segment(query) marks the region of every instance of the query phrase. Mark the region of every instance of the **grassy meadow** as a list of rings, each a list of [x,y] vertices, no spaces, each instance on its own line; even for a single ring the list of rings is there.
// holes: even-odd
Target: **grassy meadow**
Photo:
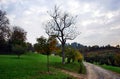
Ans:
[[[68,79],[70,78],[75,79],[70,76],[66,74],[62,73],[60,69],[62,68],[67,70],[72,71],[78,72],[79,68],[79,64],[75,63],[71,64],[67,64],[63,65],[61,63],[61,58],[58,56],[50,56],[50,72],[48,75],[46,64],[47,64],[46,59],[47,61],[46,57],[47,59],[46,55],[36,54],[29,54],[25,55],[22,55],[20,59],[18,59],[16,55],[0,55],[0,79]]]
[[[17,55],[0,55],[0,79],[66,79],[68,76],[69,78],[69,76],[59,71],[52,67],[50,69],[52,73],[48,74],[47,72],[46,63],[46,56],[38,54],[32,54],[28,55],[24,55],[20,57],[22,58],[19,59],[15,56]],[[60,62],[61,58],[57,57],[50,57],[52,58],[51,61],[56,62],[54,61]]]

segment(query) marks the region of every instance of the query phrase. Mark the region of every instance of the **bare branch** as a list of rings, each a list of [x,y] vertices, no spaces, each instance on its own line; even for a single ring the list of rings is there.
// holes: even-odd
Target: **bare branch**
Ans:
[[[72,16],[67,13],[62,13],[62,11],[58,8],[60,7],[55,6],[53,10],[54,11],[48,14],[50,15],[52,19],[49,19],[51,20],[47,22],[45,30],[46,32],[49,36],[51,35],[55,35],[61,43],[62,44],[62,48],[63,56],[64,58],[64,46],[67,40],[71,40],[75,39],[78,35],[78,34],[75,27],[75,21],[76,17]]]

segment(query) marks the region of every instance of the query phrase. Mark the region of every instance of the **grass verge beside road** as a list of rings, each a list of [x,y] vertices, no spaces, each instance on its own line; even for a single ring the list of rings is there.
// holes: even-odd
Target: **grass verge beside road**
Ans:
[[[108,70],[119,73],[120,75],[120,67],[113,66],[105,65],[98,65],[101,67]]]

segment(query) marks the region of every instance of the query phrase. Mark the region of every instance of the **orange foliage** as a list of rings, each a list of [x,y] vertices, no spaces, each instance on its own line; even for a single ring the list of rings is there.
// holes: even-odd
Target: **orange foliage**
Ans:
[[[57,50],[58,49],[56,45],[57,45],[58,42],[57,42],[56,38],[51,36],[48,40],[49,46],[49,51],[52,52]]]

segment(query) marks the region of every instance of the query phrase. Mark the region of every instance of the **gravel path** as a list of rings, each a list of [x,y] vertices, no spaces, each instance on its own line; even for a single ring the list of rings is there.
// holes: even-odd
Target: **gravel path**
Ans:
[[[110,71],[104,69],[95,65],[85,62],[84,63],[85,67],[86,65],[87,73],[87,79],[120,79],[120,75],[117,74]]]

